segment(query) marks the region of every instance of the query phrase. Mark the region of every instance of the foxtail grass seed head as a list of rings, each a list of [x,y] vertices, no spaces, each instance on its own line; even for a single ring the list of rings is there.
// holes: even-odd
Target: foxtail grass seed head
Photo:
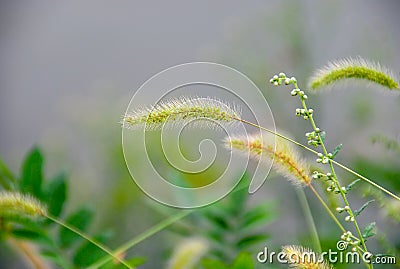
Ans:
[[[203,239],[197,238],[192,238],[186,240],[177,247],[174,252],[169,262],[168,269],[189,269],[194,268],[195,265],[200,259],[208,250],[208,246],[207,242]]]
[[[234,119],[240,117],[239,109],[212,98],[183,98],[173,99],[166,102],[161,102],[154,106],[130,112],[125,115],[122,121],[122,127],[130,129],[139,129],[144,126],[148,130],[154,130],[161,129],[165,123],[181,124],[196,119],[200,119],[200,118],[217,121],[222,124],[234,124],[239,122]],[[203,123],[207,121],[202,121]]]
[[[5,218],[9,217],[22,216],[26,217],[35,218],[46,216],[47,212],[46,208],[43,204],[33,197],[29,195],[22,194],[18,192],[0,191],[0,216]]]
[[[331,62],[323,68],[316,71],[311,77],[308,85],[310,89],[317,90],[323,87],[329,86],[339,81],[346,79],[355,79],[364,80],[378,84],[391,90],[394,89],[400,89],[398,80],[394,77],[393,73],[387,68],[382,66],[378,63],[371,62],[360,57],[356,58],[351,58],[343,59]]]
[[[226,147],[230,149],[235,149],[244,152],[250,152],[251,155],[256,158],[265,158],[274,159],[274,163],[273,168],[280,174],[292,182],[293,184],[298,186],[310,184],[311,180],[308,163],[299,157],[299,155],[287,141],[278,137],[274,141],[274,137],[270,134],[264,133],[261,135],[229,137],[225,140]]]
[[[326,262],[320,255],[314,252],[310,249],[302,246],[290,245],[282,247],[283,252],[286,254],[286,258],[290,268],[307,269],[332,269],[333,267]]]

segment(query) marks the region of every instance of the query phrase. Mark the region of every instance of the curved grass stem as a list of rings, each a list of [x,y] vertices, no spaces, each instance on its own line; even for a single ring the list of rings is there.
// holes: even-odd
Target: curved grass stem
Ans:
[[[87,269],[96,269],[110,261],[113,257],[117,257],[129,249],[158,232],[162,230],[172,224],[188,215],[193,211],[189,210],[187,211],[182,211],[173,216],[158,223],[144,232],[140,234],[116,249],[112,254],[113,255],[106,256],[101,259],[88,267]]]
[[[342,232],[344,232],[346,231],[343,226],[337,218],[332,211],[325,202],[314,187],[312,186],[314,185],[309,184],[308,186],[320,202],[324,208],[334,221]]]
[[[309,227],[312,237],[315,250],[319,253],[323,252],[322,251],[321,245],[318,233],[311,211],[308,201],[303,189],[298,188],[296,191],[298,197],[304,213],[305,215],[306,221]]]
[[[110,259],[114,259],[113,258],[123,265],[127,268],[131,268],[125,261],[118,256],[119,255],[114,254],[104,246],[98,242],[97,242],[91,238],[74,227],[69,225],[69,224],[63,222],[57,218],[50,215],[45,215],[45,217],[61,226],[62,226],[76,234],[93,244],[103,251],[109,255],[106,257],[110,257]]]

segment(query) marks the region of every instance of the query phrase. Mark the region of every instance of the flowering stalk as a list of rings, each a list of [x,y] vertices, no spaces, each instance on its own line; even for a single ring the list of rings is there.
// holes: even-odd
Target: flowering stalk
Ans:
[[[329,164],[330,172],[325,175],[328,179],[332,181],[332,186],[328,187],[327,191],[336,191],[340,194],[345,204],[346,211],[348,215],[345,220],[353,223],[358,235],[357,242],[363,247],[356,246],[355,251],[368,252],[364,239],[356,219],[356,215],[351,208],[346,195],[346,188],[341,186],[335,171],[332,160],[334,156],[333,154],[328,152],[324,143],[324,134],[316,124],[313,117],[314,111],[308,108],[305,101],[308,97],[298,86],[296,78],[292,77],[288,79],[284,73],[280,73],[279,75],[275,75],[270,81],[275,85],[280,85],[283,81],[287,85],[293,84],[295,88],[291,92],[291,96],[299,96],[303,109],[296,109],[296,116],[302,116],[305,120],[309,120],[313,129],[313,133],[307,133],[306,136],[310,144],[317,147],[321,146],[323,153],[318,153],[317,163]],[[317,173],[313,177],[318,178],[322,176]],[[371,264],[366,264],[368,268],[373,268]]]

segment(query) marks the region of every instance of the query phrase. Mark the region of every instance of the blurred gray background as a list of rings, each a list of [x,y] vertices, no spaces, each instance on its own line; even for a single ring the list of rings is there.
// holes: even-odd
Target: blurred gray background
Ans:
[[[71,177],[70,188],[71,208],[82,202],[99,206],[97,224],[101,227],[118,227],[125,232],[118,242],[140,232],[158,220],[141,201],[147,199],[137,188],[127,173],[121,150],[121,130],[119,122],[135,90],[151,76],[173,65],[194,61],[209,61],[224,64],[237,69],[251,78],[264,93],[274,114],[277,127],[285,130],[301,141],[308,127],[293,116],[298,103],[282,88],[275,89],[268,84],[269,77],[280,71],[295,75],[302,85],[306,85],[307,78],[313,70],[333,59],[354,56],[361,56],[377,61],[393,69],[399,76],[400,64],[400,1],[310,1],[150,1],[3,1],[0,6],[0,156],[15,171],[19,171],[24,154],[35,144],[43,148],[46,159],[46,174],[50,176],[61,169],[67,171]],[[345,148],[340,160],[350,160],[357,155],[364,155],[374,158],[389,158],[386,152],[370,143],[370,136],[383,130],[386,135],[399,139],[400,133],[400,98],[398,94],[388,93],[382,94],[373,87],[365,88],[363,84],[355,86],[349,83],[345,90],[337,90],[340,86],[322,95],[313,95],[309,104],[318,111],[317,119],[328,133],[328,143],[331,148],[342,142]],[[284,216],[276,220],[270,230],[275,232],[287,226],[287,235],[281,239],[277,236],[277,244],[286,244],[301,228],[303,223],[292,223],[299,215],[295,195],[292,200],[282,201],[281,209]],[[280,199],[280,194],[293,191],[288,182],[269,180],[257,195]],[[162,253],[151,240],[138,250],[151,257]],[[146,216],[139,220],[134,215]],[[153,260],[153,266],[160,264]]]

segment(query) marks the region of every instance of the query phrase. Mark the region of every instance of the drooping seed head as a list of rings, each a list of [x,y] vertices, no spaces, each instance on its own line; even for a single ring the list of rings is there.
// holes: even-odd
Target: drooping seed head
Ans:
[[[36,218],[46,216],[47,212],[46,208],[43,204],[33,197],[29,195],[22,194],[18,192],[2,191],[0,194],[0,216],[6,219],[9,217],[19,217],[19,216],[23,217]]]
[[[258,159],[268,158],[274,160],[273,168],[280,174],[289,180],[295,185],[306,185],[310,184],[311,180],[309,166],[307,162],[299,157],[299,155],[287,141],[278,137],[274,138],[271,134],[264,133],[260,135],[229,137],[225,139],[225,145],[230,149],[235,149],[244,152],[250,152],[250,155]]]
[[[336,82],[348,79],[354,79],[363,80],[378,84],[391,90],[394,89],[400,89],[398,80],[394,76],[392,72],[387,68],[382,66],[378,63],[371,62],[360,57],[356,58],[347,58],[331,62],[323,68],[316,71],[311,77],[309,81],[309,88],[315,90],[334,84]]]

